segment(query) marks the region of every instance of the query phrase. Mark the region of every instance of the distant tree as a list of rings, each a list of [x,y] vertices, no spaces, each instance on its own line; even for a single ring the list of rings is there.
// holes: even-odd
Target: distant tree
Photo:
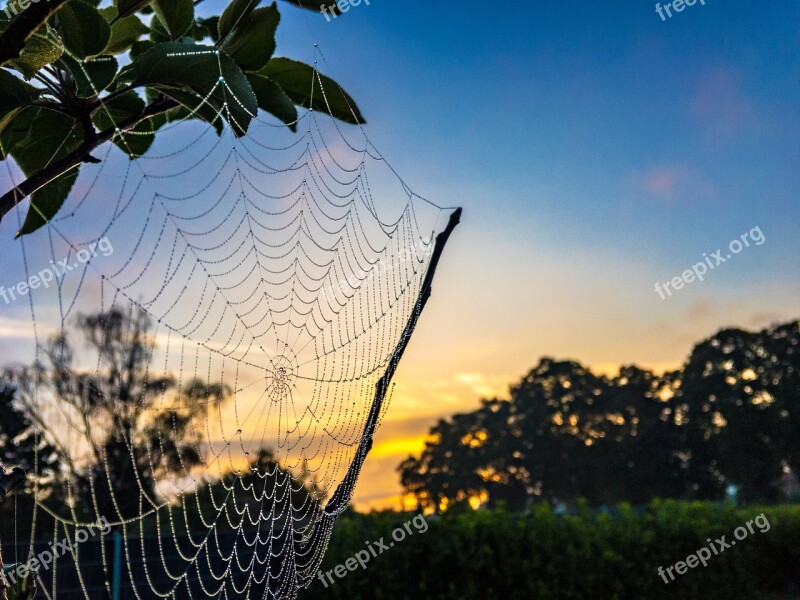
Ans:
[[[673,401],[665,390],[671,390],[680,372],[669,372],[659,377],[648,371],[630,365],[621,369],[619,375],[613,378],[612,387],[618,415],[622,415],[625,421],[616,438],[617,446],[604,445],[608,456],[606,465],[615,475],[610,478],[604,502],[609,503],[625,500],[635,504],[643,504],[656,497],[668,497],[673,498],[692,497],[693,478],[687,475],[681,467],[682,448],[685,444],[681,426],[674,418]],[[710,490],[706,485],[704,495],[711,496],[718,493],[718,489]]]
[[[683,370],[682,383],[678,397],[695,434],[697,458],[712,470],[721,483],[736,485],[745,501],[776,500],[779,493],[776,484],[783,474],[800,470],[800,328],[796,321],[755,333],[734,329],[725,329],[696,347]]]
[[[194,419],[209,407],[224,402],[231,390],[223,385],[192,380],[180,391],[172,374],[150,374],[149,367],[154,343],[151,336],[152,323],[145,312],[137,308],[127,312],[115,307],[108,311],[79,317],[77,326],[98,366],[95,372],[83,372],[74,365],[74,348],[66,334],[51,339],[46,350],[47,364],[39,365],[30,387],[42,397],[52,396],[52,403],[27,401],[26,406],[37,427],[46,432],[73,476],[67,491],[68,501],[109,517],[130,518],[140,513],[140,500],[146,506],[156,504],[156,483],[170,473],[184,473],[201,464],[199,437],[193,426]],[[59,427],[63,423],[48,418],[47,407],[69,415],[78,422],[68,424],[70,439],[68,443]]]
[[[63,473],[57,450],[45,442],[21,406],[17,388],[19,383],[18,370],[6,370],[0,373],[0,481],[0,540],[12,540],[29,539],[33,521],[35,498],[53,498],[58,496]],[[18,592],[15,598],[32,598],[32,595],[22,593],[26,584],[21,584],[11,593]],[[4,583],[0,580],[0,598],[6,598]],[[25,472],[21,480],[16,477],[18,468]],[[41,527],[42,522],[49,524],[49,519],[45,516],[39,519]],[[14,502],[8,500],[7,494],[14,494]],[[0,551],[0,569],[3,568],[3,557]]]
[[[13,370],[0,374],[0,463],[9,471],[15,467],[20,468],[26,472],[25,485],[20,489],[24,493],[30,493],[35,483],[40,489],[40,493],[46,495],[51,491],[51,487],[60,476],[60,463],[57,451],[45,441],[44,437],[38,433],[32,422],[21,406],[15,382],[17,377]]]
[[[771,500],[777,497],[776,481],[800,467],[800,368],[798,322],[755,333],[727,329],[698,345],[683,369],[659,376],[633,366],[622,368],[615,378],[598,375],[576,363],[545,359],[511,390],[510,400],[483,401],[479,410],[441,421],[430,431],[432,439],[419,457],[410,457],[399,466],[404,491],[414,496],[422,508],[439,511],[463,502],[495,504],[500,501],[515,509],[532,501],[573,502],[581,497],[596,505],[628,501],[641,504],[652,498],[721,499],[727,486],[736,484],[745,500]]]
[[[262,448],[242,472],[231,472],[218,479],[208,479],[193,492],[184,496],[180,502],[186,511],[184,523],[189,523],[189,531],[204,531],[209,523],[217,522],[220,512],[227,510],[229,514],[242,519],[241,526],[244,530],[264,528],[263,520],[279,520],[280,526],[273,529],[297,529],[310,524],[318,508],[326,498],[325,492],[310,473],[306,463],[296,472],[281,465],[271,448]],[[173,510],[175,506],[167,506],[163,510]]]

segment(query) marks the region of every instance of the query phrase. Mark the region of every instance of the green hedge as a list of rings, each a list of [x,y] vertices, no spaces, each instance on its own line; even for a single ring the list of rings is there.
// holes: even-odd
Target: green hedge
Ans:
[[[365,569],[358,568],[325,587],[318,579],[301,598],[470,600],[494,599],[575,600],[651,599],[712,600],[794,599],[800,596],[800,505],[740,510],[711,504],[659,501],[640,511],[621,505],[610,514],[582,511],[576,516],[558,516],[544,506],[525,516],[499,510],[451,514],[429,521],[428,532],[414,534],[371,560]],[[378,513],[367,515],[348,514],[338,522],[322,570],[330,570],[381,537],[388,545],[393,530],[414,516],[408,514]],[[656,568],[671,566],[723,535],[734,541],[734,530],[763,513],[771,524],[768,533],[758,531],[721,553],[666,585]]]

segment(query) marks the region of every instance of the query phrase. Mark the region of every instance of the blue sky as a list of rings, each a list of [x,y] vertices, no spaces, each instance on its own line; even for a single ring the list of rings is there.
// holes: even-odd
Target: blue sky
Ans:
[[[399,487],[394,469],[408,452],[418,450],[435,418],[474,408],[482,396],[501,395],[543,356],[574,359],[606,372],[626,363],[663,370],[680,365],[694,344],[724,326],[753,328],[797,318],[800,289],[800,60],[800,5],[794,0],[777,0],[758,4],[743,0],[705,0],[664,22],[656,14],[654,2],[560,2],[498,3],[371,0],[330,23],[318,15],[281,4],[283,19],[278,38],[279,54],[313,62],[315,41],[328,61],[320,67],[353,94],[368,121],[367,134],[416,192],[443,205],[463,205],[465,215],[441,266],[434,295],[398,373],[395,398],[358,492],[363,504],[395,503]],[[767,238],[664,301],[654,292],[654,283],[667,281],[756,226]],[[11,250],[12,217],[1,226],[0,254]],[[9,336],[11,311],[0,306],[0,330]],[[217,14],[226,2],[206,0],[202,11]]]
[[[280,47],[295,56],[312,55],[306,40],[318,40],[335,74],[357,98],[370,122],[370,135],[415,185],[434,198],[464,203],[473,219],[511,235],[526,237],[535,232],[549,241],[587,245],[605,241],[610,231],[622,235],[621,255],[635,248],[661,260],[675,255],[675,247],[716,232],[724,238],[732,224],[750,225],[757,205],[773,213],[769,229],[781,228],[793,206],[799,178],[790,168],[798,163],[798,6],[786,0],[757,8],[751,3],[707,1],[662,23],[650,2],[607,2],[588,8],[585,2],[534,3],[510,8],[474,3],[392,3],[375,1],[329,23],[310,14],[286,9]],[[662,192],[647,193],[647,181],[662,175],[672,181]]]
[[[784,293],[797,292],[800,164],[798,3],[787,0],[763,4],[709,0],[662,22],[651,2],[577,2],[509,4],[389,2],[375,0],[330,23],[314,14],[285,9],[279,48],[294,56],[312,58],[311,40],[320,43],[333,75],[355,95],[369,121],[369,135],[419,193],[446,204],[464,204],[465,221],[451,251],[451,272],[440,285],[453,292],[445,301],[458,303],[472,316],[490,310],[506,315],[517,329],[513,279],[528,278],[565,286],[553,299],[581,292],[564,284],[589,276],[623,288],[613,295],[632,319],[679,321],[693,304],[716,305],[718,314],[695,329],[695,340],[723,323],[759,326],[758,316],[786,317],[797,305]],[[756,225],[769,240],[761,247],[746,252],[671,303],[661,302],[652,289],[655,281],[668,279]],[[576,343],[574,354],[595,363],[637,358],[611,351],[582,353]],[[660,362],[678,362],[688,349],[684,344],[658,354]],[[538,307],[565,326],[567,318],[557,304]],[[751,313],[727,312],[723,305],[738,301]],[[602,297],[579,308],[602,311]],[[553,268],[564,277],[554,280],[544,267]]]
[[[577,359],[604,371],[632,361],[658,370],[680,365],[693,344],[723,326],[758,327],[797,316],[800,264],[800,115],[799,4],[788,0],[764,3],[708,0],[662,22],[651,2],[426,3],[373,1],[330,23],[312,14],[285,9],[279,48],[290,55],[311,59],[311,41],[317,41],[328,60],[329,70],[356,98],[369,121],[368,134],[417,192],[444,204],[463,204],[466,214],[443,266],[434,300],[399,375],[399,393],[383,437],[388,457],[371,472],[377,482],[398,461],[395,452],[419,444],[424,415],[447,414],[474,406],[479,396],[502,391],[545,355]],[[652,289],[758,225],[767,242],[750,248],[665,301]]]

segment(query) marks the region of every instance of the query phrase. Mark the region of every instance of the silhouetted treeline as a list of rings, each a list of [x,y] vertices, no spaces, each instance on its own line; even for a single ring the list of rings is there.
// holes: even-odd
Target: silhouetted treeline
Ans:
[[[777,501],[798,495],[797,474],[800,469],[800,331],[797,321],[753,333],[737,329],[726,329],[696,346],[682,369],[660,375],[633,366],[623,367],[615,378],[596,374],[579,363],[544,359],[510,391],[510,400],[484,400],[478,410],[440,421],[431,431],[432,439],[420,457],[411,457],[399,467],[405,492],[414,495],[422,508],[441,510],[459,503],[504,503],[512,509],[522,509],[534,502],[571,503],[585,497],[593,506],[628,501],[639,505],[653,498],[722,499],[735,485],[740,501]]]

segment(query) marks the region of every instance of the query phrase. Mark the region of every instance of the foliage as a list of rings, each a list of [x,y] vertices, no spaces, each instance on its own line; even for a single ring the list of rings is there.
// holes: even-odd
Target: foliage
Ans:
[[[128,518],[139,514],[141,501],[150,502],[156,497],[156,483],[167,475],[188,470],[202,463],[195,419],[210,408],[220,405],[232,392],[226,385],[191,380],[178,389],[173,375],[151,373],[149,367],[155,343],[150,318],[139,308],[127,313],[114,307],[105,312],[81,316],[77,324],[97,370],[83,373],[74,363],[74,344],[63,334],[51,338],[46,349],[48,363],[39,365],[27,375],[24,395],[26,414],[57,448],[60,458],[75,478],[63,493],[68,503],[83,511],[93,508],[100,516]],[[71,440],[63,440],[62,419],[50,419],[46,400],[49,395],[55,414],[75,415],[79,422],[69,426]],[[96,518],[94,514],[86,514],[87,521]]]
[[[640,598],[698,600],[754,600],[770,593],[787,594],[800,590],[800,550],[796,542],[800,534],[800,505],[742,511],[707,503],[657,501],[640,513],[622,505],[610,515],[584,510],[573,516],[559,516],[546,506],[538,506],[529,514],[513,514],[504,510],[456,511],[429,519],[430,531],[410,537],[370,561],[365,570],[359,568],[325,588],[318,579],[302,598],[397,600],[424,598],[432,600],[596,600],[632,600]],[[365,541],[390,540],[392,531],[410,518],[407,514],[376,513],[369,515],[345,515],[338,521],[321,571],[332,569],[365,548]],[[670,567],[724,534],[730,542],[734,530],[764,512],[771,528],[764,534],[757,527],[754,534],[718,555],[711,558],[707,567],[698,566],[666,585],[658,574],[658,567]]]
[[[0,380],[0,448],[0,464],[21,468],[27,473],[25,489],[30,490],[36,482],[41,487],[45,487],[58,476],[59,464],[56,450],[42,439],[37,433],[32,422],[25,413],[19,402],[16,389],[13,384],[14,378],[13,373],[5,373]],[[35,483],[33,473],[38,473]]]
[[[598,375],[576,363],[545,359],[511,390],[511,400],[485,400],[477,411],[440,421],[431,431],[431,439],[420,457],[411,457],[400,466],[403,487],[425,510],[439,510],[468,501],[505,502],[510,509],[521,510],[532,501],[571,502],[584,496],[593,506],[627,501],[640,505],[652,498],[721,499],[728,485],[737,485],[745,502],[779,499],[778,482],[791,480],[800,469],[800,332],[796,321],[755,333],[730,328],[697,345],[683,369],[660,376],[633,366],[623,368],[615,378]]]
[[[306,463],[296,472],[280,464],[273,451],[263,447],[243,472],[225,474],[222,478],[215,480],[211,479],[181,499],[181,505],[185,514],[173,519],[176,534],[190,534],[207,529],[204,523],[217,521],[223,511],[242,519],[242,529],[247,533],[265,527],[256,515],[270,515],[276,540],[280,539],[280,532],[300,529],[311,522],[299,522],[298,519],[311,519],[316,512],[310,506],[322,504],[326,494],[311,474]],[[166,515],[176,508],[169,505],[162,508],[162,518],[170,518]],[[292,524],[286,523],[291,518]]]
[[[316,77],[313,67],[285,58],[273,56],[276,49],[275,35],[281,16],[276,3],[259,8],[260,0],[233,0],[219,17],[197,18],[193,0],[114,0],[111,6],[101,0],[52,0],[31,5],[14,18],[0,12],[0,45],[23,45],[21,53],[3,66],[16,70],[24,80],[0,68],[0,161],[13,157],[28,179],[0,198],[0,218],[29,194],[32,202],[20,235],[35,231],[57,214],[75,182],[82,162],[97,162],[90,152],[109,140],[134,159],[147,151],[160,128],[177,119],[196,118],[213,125],[220,134],[224,118],[236,136],[244,136],[259,109],[272,114],[294,130],[298,117],[297,106],[323,111],[347,123],[363,123],[363,118],[353,99],[328,77]],[[15,31],[32,19],[36,23],[29,37]],[[314,10],[320,3],[286,0],[290,3]],[[324,100],[320,84],[325,85],[328,102]]]

